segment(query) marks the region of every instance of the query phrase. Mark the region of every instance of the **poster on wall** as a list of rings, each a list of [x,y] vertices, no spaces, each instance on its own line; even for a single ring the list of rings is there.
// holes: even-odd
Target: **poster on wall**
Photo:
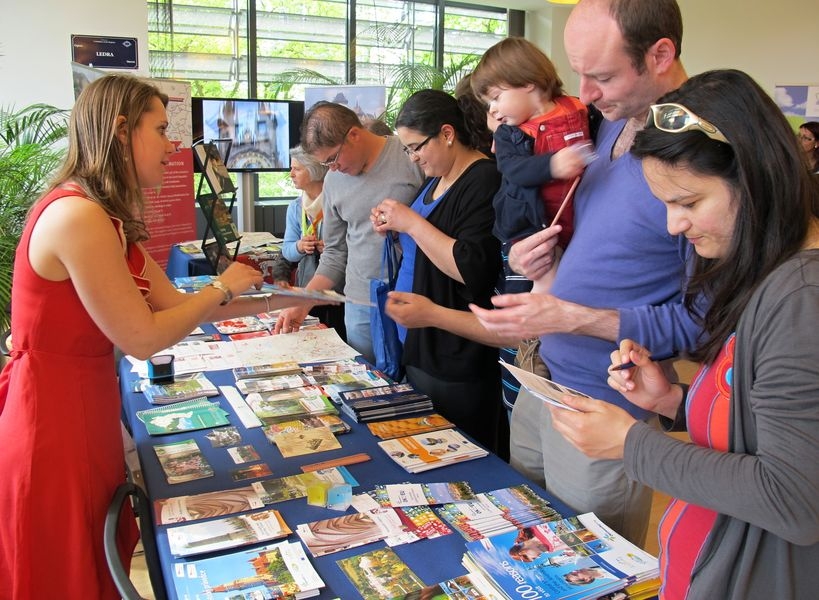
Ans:
[[[328,101],[342,104],[353,110],[362,121],[373,120],[382,118],[386,109],[386,88],[382,86],[336,86],[305,87],[305,110],[309,109],[315,103],[321,101]]]
[[[174,244],[196,238],[196,214],[193,181],[192,127],[191,110],[191,91],[189,83],[169,80],[155,79],[152,83],[169,97],[167,108],[169,123],[167,135],[177,151],[171,158],[166,170],[161,188],[154,190],[144,190],[146,204],[144,217],[147,229],[151,237],[144,245],[154,260],[164,269],[167,264],[171,248]],[[107,74],[105,71],[73,62],[72,67],[75,99],[89,83]]]
[[[169,98],[167,109],[169,124],[166,134],[177,150],[171,157],[165,173],[162,185],[159,190],[145,190],[146,202],[145,223],[151,237],[144,245],[152,257],[165,269],[171,248],[174,244],[196,238],[196,215],[193,180],[192,128],[191,111],[191,85],[186,82],[158,79],[151,80]]]
[[[813,85],[776,85],[775,90],[775,101],[791,123],[796,127],[806,121],[819,121],[819,84]]]

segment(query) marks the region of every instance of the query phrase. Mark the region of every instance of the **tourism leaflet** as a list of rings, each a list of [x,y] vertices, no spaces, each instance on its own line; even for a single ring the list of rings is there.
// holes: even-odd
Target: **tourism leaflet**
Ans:
[[[436,483],[419,484],[415,483],[391,484],[376,486],[376,493],[386,498],[386,505],[397,507],[431,505],[442,504],[450,502],[457,502],[474,499],[475,495],[467,481]]]
[[[386,598],[402,597],[406,593],[422,589],[425,584],[390,548],[381,548],[359,555],[339,560],[335,562],[356,588],[359,593],[366,600],[380,600]]]
[[[571,407],[565,404],[561,398],[565,395],[571,395],[589,398],[590,396],[547,379],[521,368],[499,361],[502,366],[511,372],[514,377],[531,393],[545,402],[563,409],[578,412],[577,409]]]
[[[277,510],[268,509],[259,512],[247,513],[219,519],[167,528],[167,535],[171,553],[175,556],[187,556],[269,541],[287,536],[291,531]]]
[[[434,585],[424,587],[420,590],[407,593],[406,595],[396,596],[394,600],[418,600],[422,599],[435,600],[496,600],[501,598],[484,595],[477,586],[474,575],[463,575],[439,583]]]
[[[346,514],[341,516],[298,525],[296,532],[313,556],[317,557],[382,540],[389,537],[396,537],[405,532],[406,528],[393,508],[378,508],[364,513]]]
[[[138,419],[144,423],[149,435],[160,435],[218,427],[228,425],[228,413],[219,406],[218,402],[212,402],[203,397],[183,401],[170,405],[135,412]]]
[[[498,591],[510,598],[545,598],[565,600],[578,600],[591,599],[621,589],[627,585],[656,577],[658,573],[657,559],[625,539],[603,523],[592,512],[518,529],[466,544],[468,561],[482,573]]]
[[[256,316],[244,316],[231,319],[213,322],[214,327],[222,334],[234,334],[261,331],[267,331],[266,325]]]
[[[451,525],[467,540],[475,540],[505,532],[514,531],[517,527],[535,524],[562,518],[560,514],[551,507],[548,501],[539,496],[526,484],[519,485],[477,494],[475,499],[446,504],[435,508],[439,516]]]
[[[445,429],[455,428],[455,425],[444,417],[438,414],[432,414],[428,415],[368,423],[367,426],[372,434],[382,439],[390,439]]]
[[[488,456],[488,452],[470,441],[465,436],[454,429],[450,429],[381,441],[377,444],[397,463],[411,473],[416,473],[460,462]]]
[[[409,532],[418,539],[430,539],[451,534],[452,530],[443,522],[429,506],[407,506],[394,509],[399,516]],[[364,512],[380,506],[388,506],[388,499],[383,499],[383,493],[372,490],[366,493],[353,495],[352,506],[359,512]],[[392,546],[407,542],[406,536],[402,535],[400,539],[394,542],[389,539],[385,540],[389,546]]]
[[[214,470],[201,453],[195,440],[190,439],[164,444],[158,444],[153,447],[154,451],[166,476],[167,482],[173,484],[185,482],[214,476]]]
[[[292,457],[338,449],[342,447],[333,432],[327,427],[317,427],[300,431],[279,433],[275,438],[275,443],[279,449],[283,457],[287,458]]]
[[[188,600],[269,600],[281,598],[306,598],[319,595],[324,583],[307,557],[300,543],[285,541],[259,548],[249,549],[209,558],[172,565],[173,583],[178,598]]]
[[[269,423],[311,415],[335,414],[339,412],[317,386],[308,386],[307,387],[264,393],[265,394],[251,393],[244,399],[258,418],[265,422]]]
[[[347,483],[356,488],[359,484],[347,468],[342,466],[324,469],[256,482],[252,484],[256,497],[266,505],[288,500],[307,497],[307,487],[319,482],[327,482],[335,484]]]
[[[220,490],[192,495],[181,496],[164,499],[158,499],[154,501],[154,510],[155,520],[158,525],[174,524],[234,514],[264,507],[265,504],[256,492],[254,487],[249,486],[227,490]]]
[[[219,395],[219,389],[201,372],[177,377],[174,382],[166,384],[149,384],[143,386],[142,391],[148,401],[153,404],[168,404],[204,396],[210,397]]]
[[[262,378],[284,374],[301,373],[301,368],[297,362],[291,361],[285,361],[283,362],[269,363],[237,367],[232,370],[234,377],[237,381],[243,379]]]
[[[325,427],[329,428],[331,432],[337,435],[350,432],[351,427],[337,415],[330,414],[328,415],[312,415],[286,421],[282,421],[264,426],[263,431],[269,442],[276,444],[276,436],[281,433],[289,433],[317,427]]]

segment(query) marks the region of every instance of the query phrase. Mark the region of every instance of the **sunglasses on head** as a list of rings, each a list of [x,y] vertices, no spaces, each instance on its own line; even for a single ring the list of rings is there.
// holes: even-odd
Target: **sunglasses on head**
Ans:
[[[652,104],[651,111],[647,120],[647,125],[652,124],[658,129],[665,132],[676,133],[694,130],[700,131],[713,140],[729,144],[728,140],[716,126],[698,116],[682,105],[674,103]]]

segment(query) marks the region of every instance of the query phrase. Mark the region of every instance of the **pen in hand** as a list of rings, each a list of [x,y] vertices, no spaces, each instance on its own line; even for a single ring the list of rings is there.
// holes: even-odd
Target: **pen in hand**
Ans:
[[[629,361],[615,366],[609,367],[608,371],[618,371],[632,368],[636,366],[634,362]],[[670,353],[672,354],[667,354],[655,356],[649,356],[649,360],[653,362],[659,362],[677,357],[677,353]]]

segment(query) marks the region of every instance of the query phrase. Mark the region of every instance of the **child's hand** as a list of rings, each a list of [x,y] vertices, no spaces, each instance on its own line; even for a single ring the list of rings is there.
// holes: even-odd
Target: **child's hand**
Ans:
[[[591,154],[587,145],[583,144],[582,145],[568,146],[560,150],[553,155],[550,162],[550,168],[551,174],[554,179],[569,180],[581,175],[590,158]]]

